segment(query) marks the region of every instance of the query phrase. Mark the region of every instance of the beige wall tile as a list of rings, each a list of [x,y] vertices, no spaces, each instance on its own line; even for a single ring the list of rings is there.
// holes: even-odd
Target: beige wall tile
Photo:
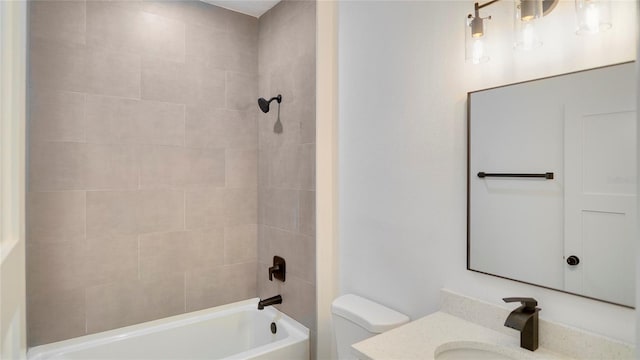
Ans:
[[[142,99],[172,102],[186,104],[194,102],[197,95],[197,90],[195,87],[194,80],[190,75],[190,68],[194,65],[177,62],[165,61],[157,59],[145,58],[142,62]]]
[[[244,35],[232,32],[225,32],[221,38],[217,39],[217,46],[213,46],[209,47],[208,55],[207,59],[212,67],[222,69],[229,71],[251,74],[258,74],[258,56],[257,37]]]
[[[86,112],[87,141],[95,143],[111,143],[177,145],[184,145],[184,122],[185,117],[183,105],[149,101],[143,101],[103,96],[87,95]]]
[[[30,192],[28,195],[29,200],[28,213],[29,218],[27,229],[30,244],[45,242],[56,242],[79,241],[83,240],[85,236],[85,192],[81,191],[62,191],[60,192]]]
[[[137,200],[139,205],[137,217],[138,229],[139,233],[159,232],[181,230],[185,230],[185,192],[181,190],[142,190],[138,192]]]
[[[174,315],[184,312],[185,307],[184,294],[184,274],[170,275],[160,278],[147,279],[125,282],[111,283],[88,287],[86,291],[86,324],[88,333],[93,333]]]
[[[226,72],[226,106],[228,109],[241,110],[255,110],[257,106],[257,76],[249,74],[233,72]],[[277,105],[272,103],[274,106]]]
[[[203,189],[186,190],[186,229],[204,229],[225,226],[255,224],[257,223],[257,193],[255,189],[247,189],[201,188]]]
[[[153,56],[175,61],[185,61],[185,25],[183,22],[145,12],[141,13],[143,30],[141,31],[142,37],[141,49],[145,55]]]
[[[229,188],[257,188],[257,181],[258,161],[257,150],[238,150],[228,149],[226,152],[226,186]]]
[[[225,86],[224,71],[208,67],[206,63],[199,60],[194,60],[187,63],[175,62],[149,58],[144,58],[142,64],[142,99],[188,104],[205,104],[211,107],[224,107]]]
[[[141,163],[140,184],[141,188],[171,187],[182,186],[194,187],[211,186],[225,186],[225,166],[224,149],[187,149],[180,147],[154,146],[139,146]]]
[[[91,286],[110,282],[134,280],[138,278],[138,235],[118,235],[105,237],[91,238],[87,240],[86,266],[87,278],[87,286]]]
[[[225,186],[226,170],[225,161],[225,151],[222,149],[195,149],[189,148],[184,150],[186,157],[185,162],[186,166],[185,175],[185,185],[189,187],[216,186]]]
[[[139,9],[145,12],[158,15],[170,19],[180,21],[185,21],[185,1],[179,0],[168,0],[164,1],[141,1]]]
[[[29,163],[29,175],[30,191],[69,190],[83,190],[86,184],[84,171],[86,160],[85,145],[80,143],[52,142],[45,142],[41,143],[35,143],[30,146]]]
[[[306,144],[300,145],[299,151],[300,161],[299,175],[299,179],[300,189],[306,190],[315,191],[315,179],[316,175],[315,170],[315,143],[312,144]]]
[[[87,24],[87,45],[96,48],[114,51],[123,51],[139,53],[142,42],[142,14],[133,7],[124,6],[118,2],[102,1],[88,1],[86,10]]]
[[[207,63],[209,62],[211,52],[217,47],[222,45],[226,35],[226,31],[205,26],[187,23],[186,26],[186,53],[187,61],[201,61]]]
[[[137,217],[139,202],[135,191],[88,191],[86,197],[86,229],[88,238],[97,238],[107,236],[138,233],[138,221]]]
[[[253,149],[257,148],[257,137],[256,114],[255,110],[243,111],[226,110],[200,106],[188,106],[186,112],[186,146],[200,148],[223,148],[246,149]]]
[[[60,43],[44,41],[40,39],[32,39],[29,44],[30,58],[30,64],[29,69],[30,73],[29,84],[31,88],[44,89],[51,89],[84,92],[86,88],[86,51],[82,45],[65,43]]]
[[[166,15],[168,11],[160,11],[163,7],[167,10],[170,4],[152,3],[138,4],[119,2],[89,1],[87,7],[87,45],[118,51],[123,51],[152,56],[174,61],[184,61],[185,26],[183,22],[174,20],[170,17],[160,16],[160,12]],[[150,8],[151,12],[142,11]],[[172,10],[178,9],[173,5]]]
[[[315,115],[316,111],[315,102],[314,100],[312,103],[305,106],[301,106],[300,110],[297,114],[293,115],[300,118],[300,143],[303,144],[312,143],[316,143],[316,120]]]
[[[204,188],[200,189],[186,190],[186,214],[185,218],[186,224],[186,229],[202,229],[222,227],[225,223],[225,206],[223,193],[221,189],[211,188]]]
[[[160,190],[118,191],[88,191],[87,196],[87,238],[106,236],[180,230],[184,229],[184,191],[180,190]]]
[[[85,88],[87,93],[109,95],[139,99],[141,92],[141,81],[140,56],[138,55],[121,52],[109,52],[101,50],[86,50],[86,81]]]
[[[257,233],[257,225],[253,224],[249,225],[232,226],[224,228],[224,264],[230,264],[250,262],[257,262],[257,244],[258,240]]]
[[[191,271],[187,272],[186,279],[186,295],[187,311],[193,311],[251,298],[256,296],[256,263],[246,263],[242,264],[228,265],[211,269]]]
[[[278,146],[273,146],[268,148],[264,148],[260,151],[265,151],[268,155],[269,177],[268,182],[268,186],[273,187],[295,189],[300,188],[300,173],[303,160],[300,145],[289,143]]]
[[[257,189],[224,189],[223,194],[223,201],[225,208],[224,216],[225,216],[225,225],[234,225],[257,224]]]
[[[151,188],[161,188],[182,186],[185,182],[187,166],[186,161],[187,157],[184,147],[147,145],[138,147],[140,162],[140,186],[142,189]]]
[[[263,224],[295,232],[298,228],[298,197],[299,195],[297,190],[283,189],[261,189],[260,200],[259,204],[261,213],[261,220]]]
[[[85,174],[85,183],[86,189],[91,190],[117,189],[121,190],[138,188],[138,179],[139,167],[136,149],[130,145],[114,145],[86,144],[85,149],[85,163],[84,168]]]
[[[316,191],[300,191],[299,196],[299,232],[303,234],[311,237],[315,237],[316,223]]]
[[[140,274],[141,278],[162,277],[170,273],[182,273],[187,270],[220,266],[223,264],[224,250],[224,232],[222,228],[215,229],[175,232],[140,235]]]
[[[70,141],[83,142],[85,139],[85,94],[79,93],[62,91],[32,90],[30,94],[30,108],[29,135],[31,141]]]
[[[192,68],[191,76],[195,79],[194,81],[197,91],[195,100],[190,103],[203,104],[216,108],[221,108],[225,106],[225,93],[227,85],[225,81],[225,71],[213,67],[207,64],[201,68],[197,67]]]
[[[84,241],[69,241],[69,242],[29,244],[27,248],[27,257],[29,261],[27,268],[27,273],[28,295],[35,295],[79,289],[83,288],[86,282],[86,245]]]
[[[292,276],[282,288],[283,303],[277,307],[282,311],[310,329],[316,329],[316,315],[315,305],[316,293],[314,285],[298,279]]]
[[[29,12],[30,34],[31,38],[40,38],[50,40],[62,41],[83,44],[85,43],[85,16],[86,2],[82,0],[74,1],[34,1],[30,2]]]
[[[78,289],[69,291],[59,291],[52,293],[35,296],[27,296],[27,303],[29,316],[27,318],[28,322],[27,337],[29,346],[34,346],[81,336],[85,334],[85,298],[84,289]]]

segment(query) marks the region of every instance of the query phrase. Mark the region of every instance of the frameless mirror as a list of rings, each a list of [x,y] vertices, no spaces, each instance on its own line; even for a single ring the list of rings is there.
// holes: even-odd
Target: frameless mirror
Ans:
[[[635,290],[636,164],[636,99],[635,64],[630,62],[468,93],[468,246],[467,269],[630,307],[634,306]]]

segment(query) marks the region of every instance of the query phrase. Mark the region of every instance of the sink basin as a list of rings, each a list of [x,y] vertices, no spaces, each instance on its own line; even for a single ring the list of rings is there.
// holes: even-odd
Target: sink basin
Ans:
[[[515,358],[498,353],[493,351],[470,348],[460,348],[456,349],[446,350],[438,354],[435,358],[437,360],[515,360]]]
[[[496,345],[487,344],[479,342],[471,342],[464,341],[460,342],[451,342],[442,345],[436,349],[434,358],[437,360],[515,360],[521,358],[512,352],[514,350]]]

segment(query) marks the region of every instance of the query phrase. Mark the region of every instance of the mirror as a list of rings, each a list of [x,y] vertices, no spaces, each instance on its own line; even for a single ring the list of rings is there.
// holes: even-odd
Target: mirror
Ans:
[[[630,62],[468,93],[468,246],[467,269],[630,307],[634,307],[635,295],[636,160],[636,100],[635,63]]]

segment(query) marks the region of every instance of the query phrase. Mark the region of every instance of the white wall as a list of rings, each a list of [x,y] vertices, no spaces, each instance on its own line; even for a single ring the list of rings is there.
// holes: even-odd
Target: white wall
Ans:
[[[26,51],[26,2],[0,2],[0,359],[20,359],[26,357],[25,282],[24,200],[25,186],[25,139]]]
[[[633,310],[467,271],[466,264],[466,93],[473,90],[635,59],[635,6],[633,1],[614,1],[614,28],[598,37],[579,37],[574,34],[573,1],[562,1],[553,13],[544,19],[543,47],[532,53],[515,53],[510,49],[511,1],[500,2],[488,7],[482,16],[492,15],[490,35],[494,35],[492,61],[476,66],[464,62],[464,18],[473,8],[473,2],[452,1],[384,2],[340,2],[339,15],[339,83],[340,263],[340,292],[360,294],[404,312],[415,318],[437,310],[441,286],[498,304],[504,296],[535,296],[544,310],[540,316],[631,342],[635,341]]]

